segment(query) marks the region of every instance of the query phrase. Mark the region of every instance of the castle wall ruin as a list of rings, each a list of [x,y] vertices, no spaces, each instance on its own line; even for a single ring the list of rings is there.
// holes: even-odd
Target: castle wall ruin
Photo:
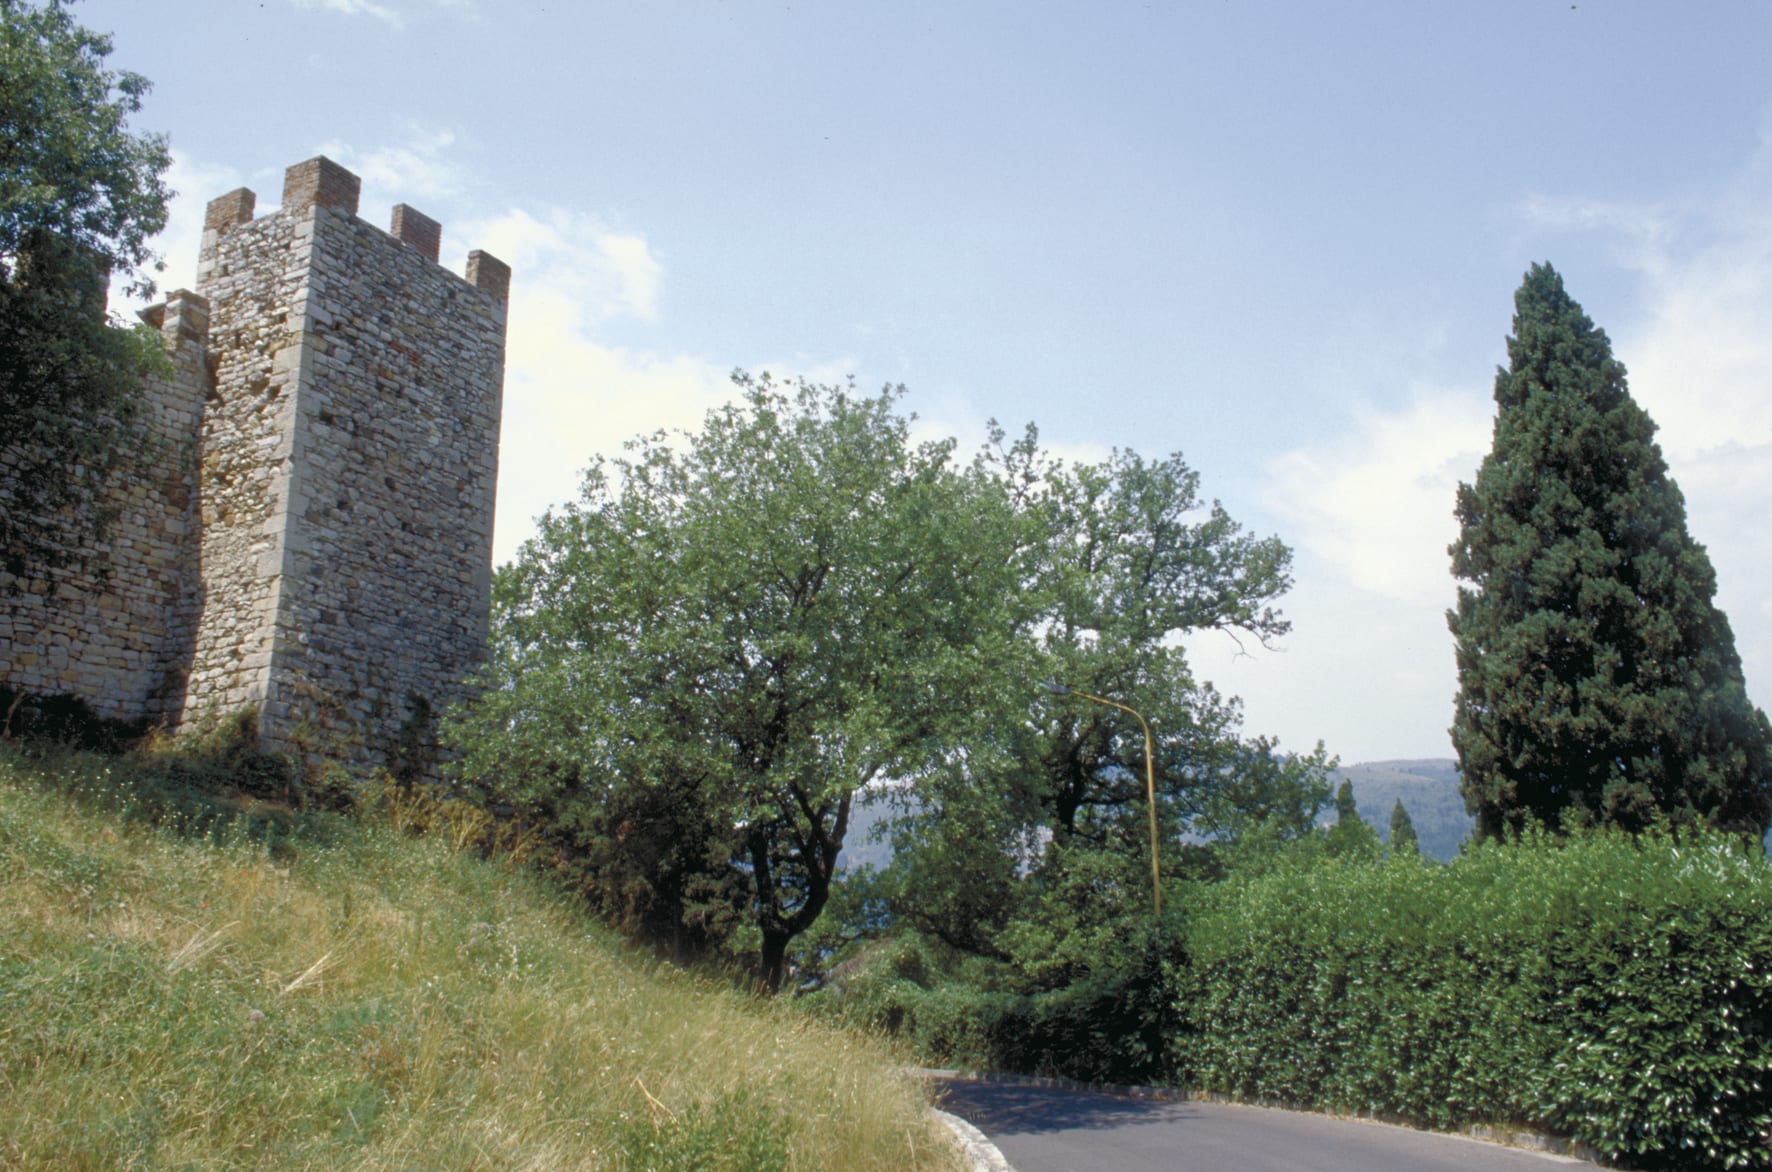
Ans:
[[[463,697],[463,680],[483,654],[490,606],[491,546],[509,268],[483,251],[470,253],[465,278],[439,266],[440,225],[404,204],[395,208],[389,233],[357,218],[358,177],[320,157],[288,169],[280,208],[255,219],[255,194],[240,188],[208,204],[195,292],[179,291],[144,315],[165,338],[177,377],[146,387],[157,460],[120,478],[112,496],[124,506],[106,541],[24,582],[0,583],[0,682],[32,693],[73,693],[105,717],[159,719],[174,729],[203,713],[257,709],[264,747],[372,765],[386,761],[412,722]]]

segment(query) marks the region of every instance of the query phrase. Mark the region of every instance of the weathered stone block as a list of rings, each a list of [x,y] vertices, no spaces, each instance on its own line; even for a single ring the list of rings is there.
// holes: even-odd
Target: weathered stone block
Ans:
[[[253,218],[256,196],[251,190],[241,187],[210,201],[206,208],[204,227],[205,232],[225,233],[237,225],[250,222]]]
[[[440,257],[441,225],[436,221],[403,203],[395,206],[392,213],[391,235],[435,263]]]
[[[281,211],[292,216],[302,215],[313,207],[334,208],[354,216],[357,210],[361,183],[357,176],[323,155],[289,167],[286,171]]]

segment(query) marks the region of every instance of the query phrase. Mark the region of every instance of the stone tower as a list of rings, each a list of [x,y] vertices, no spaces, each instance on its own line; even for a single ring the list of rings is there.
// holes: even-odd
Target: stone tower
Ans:
[[[440,225],[406,205],[395,206],[388,233],[357,218],[359,177],[323,157],[288,168],[280,208],[255,219],[255,193],[241,188],[208,204],[195,292],[180,290],[143,315],[165,338],[177,374],[146,387],[157,463],[133,469],[108,491],[120,508],[112,533],[75,562],[36,573],[0,598],[0,684],[16,692],[77,695],[103,716],[187,725],[202,714],[257,710],[263,747],[374,767],[427,734],[430,718],[462,695],[462,681],[483,654],[490,602],[491,542],[501,405],[508,267],[486,253],[470,252],[464,279],[439,266]],[[0,488],[8,470],[0,449]]]
[[[266,745],[382,760],[402,733],[457,698],[461,680],[483,653],[489,612],[492,529],[509,268],[483,252],[470,253],[465,280],[438,266],[440,226],[406,205],[396,206],[388,234],[357,218],[359,178],[323,157],[289,168],[279,210],[254,220],[254,193],[241,188],[208,204],[196,290],[207,302],[211,383],[203,421],[198,494],[200,599],[183,711],[257,705]]]

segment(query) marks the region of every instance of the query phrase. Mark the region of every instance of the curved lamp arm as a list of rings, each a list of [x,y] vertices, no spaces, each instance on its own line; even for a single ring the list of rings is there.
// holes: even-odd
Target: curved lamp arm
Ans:
[[[1056,696],[1066,697],[1073,696],[1128,713],[1138,720],[1144,736],[1146,757],[1147,809],[1149,821],[1150,857],[1154,913],[1160,919],[1162,910],[1158,849],[1158,835],[1154,778],[1154,759],[1153,742],[1148,724],[1142,714],[1126,704],[1110,699],[1075,690],[1056,681],[1039,681],[1039,686]]]

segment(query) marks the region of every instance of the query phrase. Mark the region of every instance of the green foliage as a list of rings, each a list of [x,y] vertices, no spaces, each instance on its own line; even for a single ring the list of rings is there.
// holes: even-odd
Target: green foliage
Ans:
[[[1337,819],[1326,831],[1325,848],[1329,856],[1348,858],[1374,858],[1379,853],[1380,845],[1376,831],[1362,819],[1358,812],[1351,781],[1344,779],[1337,792],[1336,803]]]
[[[1261,736],[1238,741],[1230,729],[1213,751],[1214,767],[1192,773],[1193,786],[1186,792],[1187,829],[1207,843],[1206,849],[1223,854],[1236,854],[1241,843],[1264,849],[1311,835],[1316,825],[1319,812],[1329,799],[1336,764],[1319,743],[1310,754],[1285,753],[1272,738]]]
[[[1393,807],[1390,819],[1388,845],[1391,852],[1395,854],[1419,854],[1419,843],[1409,812],[1399,798]]]
[[[1489,843],[1443,868],[1394,851],[1387,862],[1299,856],[1204,892],[1186,935],[1192,965],[1179,979],[1176,1005],[1185,1018],[1176,1053],[1182,1078],[1209,1089],[1447,1127],[1485,1120],[1527,1124],[1579,1139],[1643,1167],[1761,1167],[1772,1154],[1772,924],[1767,920],[1772,883],[1763,858],[1727,836],[1656,831],[1635,840],[1615,832],[1588,832],[1560,841],[1535,832],[1517,843]]]
[[[110,40],[76,25],[60,2],[38,7],[15,0],[0,0],[0,421],[0,452],[12,469],[0,485],[0,570],[18,577],[29,567],[60,564],[78,535],[103,536],[106,524],[102,487],[130,456],[147,447],[137,425],[141,377],[165,370],[157,334],[105,321],[105,284],[111,272],[135,274],[134,290],[151,293],[152,283],[139,269],[150,257],[145,241],[164,227],[169,194],[160,177],[170,163],[163,138],[130,133],[126,117],[137,111],[148,84],[139,76],[105,69]]]
[[[630,1118],[618,1133],[616,1147],[622,1166],[641,1172],[745,1172],[788,1167],[792,1121],[785,1115],[751,1103],[743,1091],[715,1099],[709,1106],[697,1101],[676,1113],[659,1103],[645,1115]]]
[[[164,227],[169,194],[161,178],[171,162],[164,136],[135,134],[128,127],[128,116],[138,112],[150,83],[138,74],[107,69],[111,38],[78,26],[60,0],[37,6],[21,0],[0,0],[0,278],[45,235],[66,241],[113,273],[133,272],[152,258],[146,242]],[[137,292],[151,295],[152,281],[138,274]]]
[[[113,516],[103,489],[118,472],[153,452],[154,446],[141,427],[143,377],[164,373],[166,361],[158,334],[145,326],[128,328],[105,321],[102,275],[58,237],[38,237],[37,246],[10,271],[0,262],[0,416],[5,422],[3,450],[8,475],[0,479],[0,569],[21,577],[28,567],[60,564],[69,560],[68,545],[79,533],[101,538]]]
[[[1194,679],[1176,642],[1183,635],[1214,629],[1267,642],[1290,629],[1270,604],[1290,586],[1290,551],[1276,538],[1257,539],[1244,533],[1219,504],[1200,499],[1198,475],[1177,454],[1155,462],[1121,450],[1101,464],[1057,465],[1039,451],[1032,429],[1021,442],[1000,450],[999,465],[1007,484],[1040,487],[1026,502],[1033,533],[1020,569],[1026,635],[1037,655],[1037,676],[1137,708],[1152,729],[1166,840],[1249,777],[1252,754],[1236,739],[1237,707]],[[1039,814],[1057,842],[1133,847],[1140,842],[1146,746],[1140,723],[1124,710],[1081,699],[1041,697],[1034,708],[1031,735],[1012,757],[1014,770],[1036,776]],[[1262,757],[1271,746],[1256,744],[1252,755]]]
[[[280,850],[278,843],[297,833],[317,833],[321,824],[303,816],[343,804],[317,802],[298,782],[298,774],[285,756],[262,753],[257,747],[256,710],[246,709],[214,721],[207,721],[176,738],[153,733],[133,743],[126,752],[113,742],[103,743],[103,767],[77,769],[78,751],[92,742],[87,738],[26,736],[3,742],[13,769],[20,778],[36,777],[53,781],[64,794],[115,817],[183,836],[200,837],[223,831]]]
[[[1158,1083],[1171,1077],[1171,1040],[1180,1027],[1172,968],[1181,953],[1174,918],[1161,926],[1148,917],[1122,917],[1079,934],[1074,910],[1068,924],[1028,935],[1024,943],[1050,942],[1066,953],[1063,959],[1043,967],[1038,979],[1028,980],[1016,966],[965,955],[925,935],[902,933],[863,952],[853,972],[808,999],[809,1007],[901,1037],[924,1062],[976,1070],[1007,1071],[1119,1083]]]
[[[1456,505],[1462,533],[1451,549],[1454,575],[1464,581],[1449,621],[1456,640],[1460,688],[1452,732],[1467,801],[1486,837],[1538,820],[1550,826],[1595,822],[1640,829],[1665,816],[1677,824],[1700,822],[1758,838],[1772,821],[1772,725],[1748,700],[1728,620],[1714,605],[1715,575],[1705,551],[1686,532],[1684,502],[1653,439],[1655,425],[1628,393],[1623,366],[1549,266],[1534,265],[1517,295],[1509,368],[1496,374],[1494,443],[1473,485],[1460,485]]]
[[[1033,429],[1011,445],[997,432],[986,464],[1015,507],[1018,538],[1013,619],[1020,675],[1005,681],[1003,706],[976,739],[906,796],[889,867],[868,881],[892,911],[890,946],[849,952],[819,1000],[911,1039],[928,1060],[1119,1081],[1162,1080],[1175,1019],[1166,971],[1185,884],[1312,833],[1331,764],[1321,747],[1307,756],[1282,753],[1270,739],[1240,737],[1238,707],[1193,678],[1178,642],[1187,634],[1216,628],[1264,643],[1287,630],[1271,602],[1288,587],[1289,552],[1278,540],[1247,537],[1218,504],[1201,500],[1197,476],[1178,455],[1154,462],[1124,451],[1099,464],[1060,465],[1041,450]],[[1153,917],[1147,767],[1152,764],[1167,922]],[[1054,698],[1030,686],[1040,678],[1062,681],[1074,692]]]
[[[539,533],[497,577],[492,657],[483,698],[452,728],[466,780],[556,834],[599,899],[629,902],[633,921],[675,925],[719,944],[740,919],[755,933],[757,975],[773,988],[785,977],[787,947],[822,914],[857,793],[874,780],[923,778],[969,742],[1005,675],[1014,527],[1002,490],[986,476],[953,467],[950,442],[912,446],[892,389],[867,399],[849,389],[735,376],[744,401],[715,411],[678,451],[658,436],[634,444],[630,458],[589,471],[581,501],[542,518]]]
[[[945,961],[915,999],[925,1021],[977,994],[1002,1009],[1016,1064],[1146,1073],[1162,1068],[1167,1004],[1145,936],[1153,930],[1147,768],[1154,763],[1162,871],[1171,878],[1214,872],[1241,841],[1280,842],[1311,833],[1330,761],[1238,737],[1238,707],[1191,678],[1179,637],[1214,627],[1265,642],[1287,630],[1271,602],[1289,586],[1285,546],[1243,534],[1178,456],[1154,462],[1120,451],[1104,463],[1064,467],[1043,453],[1033,430],[1012,444],[1001,434],[970,468],[954,464],[951,442],[912,448],[892,391],[868,400],[842,389],[737,377],[745,401],[716,413],[676,451],[656,436],[613,465],[592,468],[582,501],[552,515],[497,584],[493,659],[482,698],[449,726],[464,778],[485,803],[548,835],[578,889],[624,925],[687,952],[755,953],[755,972],[768,985],[833,983],[883,932],[912,930]],[[864,790],[898,806],[891,865],[839,882],[834,865]],[[1041,675],[1138,703],[1153,728],[1152,753],[1137,718],[1079,695],[1055,702],[1030,687]]]
[[[993,723],[990,751],[961,754],[917,793],[921,804],[897,827],[895,869],[902,895],[893,907],[901,919],[963,951],[1012,963],[1017,947],[1002,934],[1037,915],[1042,899],[1132,860],[1143,867],[1143,879],[1117,895],[1126,916],[1143,917],[1150,909],[1146,738],[1137,716],[1091,697],[1134,706],[1150,728],[1162,872],[1176,877],[1252,832],[1280,839],[1309,833],[1325,790],[1326,754],[1287,755],[1271,741],[1238,737],[1239,708],[1193,678],[1178,642],[1186,634],[1215,629],[1265,642],[1288,630],[1271,603],[1289,587],[1290,552],[1278,539],[1249,537],[1217,503],[1201,500],[1198,475],[1177,454],[1155,462],[1121,450],[1100,464],[1061,465],[1042,450],[1032,427],[1012,444],[998,431],[986,461],[1016,506],[1020,525],[1015,630],[1022,652],[1021,681],[1055,680],[1075,690],[1067,696],[1047,696],[1026,683]],[[1215,845],[1184,850],[1179,842],[1188,832]],[[1095,915],[1119,914],[1099,905]]]

